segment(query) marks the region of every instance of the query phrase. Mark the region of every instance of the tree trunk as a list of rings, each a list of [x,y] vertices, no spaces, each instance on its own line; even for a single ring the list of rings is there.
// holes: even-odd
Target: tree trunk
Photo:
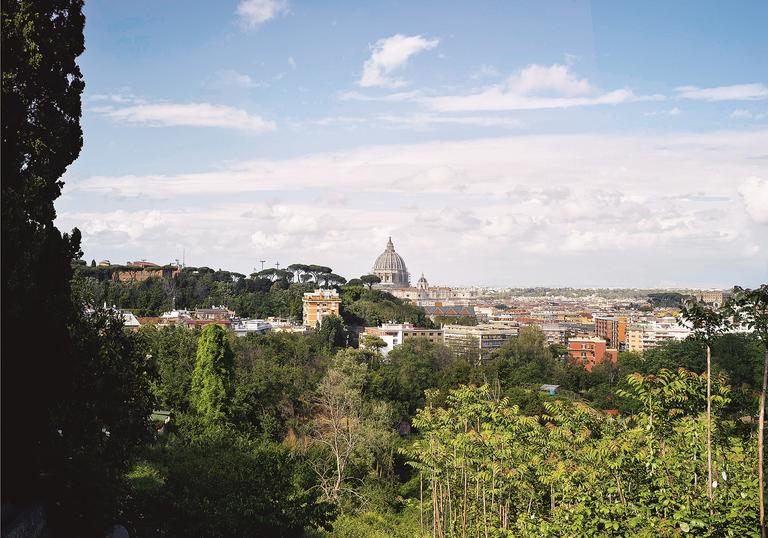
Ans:
[[[423,501],[423,472],[420,472],[420,500],[419,504],[420,508],[420,536],[423,536],[424,532],[424,524]]]
[[[765,408],[766,390],[768,383],[768,351],[766,351],[765,357],[761,392],[760,397],[760,403],[758,427],[758,465],[759,487],[760,517],[760,526],[761,538],[766,538],[765,513],[765,504],[764,493],[765,489],[764,478],[764,436]]]
[[[707,493],[710,504],[710,510],[712,510],[711,504],[713,499],[712,482],[712,449],[711,432],[712,428],[711,409],[711,350],[708,342],[706,347],[707,359],[706,366],[707,388],[707,466],[708,474]]]

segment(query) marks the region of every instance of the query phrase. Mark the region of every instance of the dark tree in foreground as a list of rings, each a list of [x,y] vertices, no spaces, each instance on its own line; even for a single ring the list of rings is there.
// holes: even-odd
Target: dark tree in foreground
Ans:
[[[101,536],[116,519],[122,477],[131,455],[148,433],[147,420],[151,407],[145,355],[140,352],[133,337],[123,332],[122,317],[104,312],[86,314],[83,301],[72,299],[71,261],[80,257],[80,232],[62,235],[53,223],[55,217],[54,202],[63,188],[62,175],[82,149],[82,132],[80,127],[82,76],[75,59],[84,51],[82,0],[43,1],[3,0],[2,7],[2,496],[4,519],[9,509],[23,510],[30,503],[42,503],[47,510],[50,536]]]
[[[55,217],[54,202],[63,187],[60,177],[79,154],[82,144],[80,96],[84,86],[75,58],[84,51],[82,1],[41,2],[3,0],[2,11],[2,435],[2,488],[3,502],[38,496],[43,474],[49,474],[55,435],[49,412],[64,395],[63,380],[73,375],[66,357],[71,352],[67,327],[74,317],[70,296],[70,261],[79,249],[79,234],[62,235],[52,223]]]

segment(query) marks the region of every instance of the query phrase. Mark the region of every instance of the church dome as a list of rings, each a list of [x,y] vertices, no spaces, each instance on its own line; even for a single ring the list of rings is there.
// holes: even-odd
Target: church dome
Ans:
[[[373,273],[381,278],[381,285],[409,286],[409,278],[406,265],[402,257],[395,252],[394,246],[390,236],[385,250],[376,260],[373,267]]]
[[[390,237],[385,250],[376,260],[373,270],[376,271],[406,271],[406,266],[402,257],[395,252],[393,244]]]

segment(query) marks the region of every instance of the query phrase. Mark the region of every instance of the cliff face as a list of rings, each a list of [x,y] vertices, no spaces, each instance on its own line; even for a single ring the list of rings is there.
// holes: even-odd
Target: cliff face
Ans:
[[[145,268],[134,270],[115,270],[112,274],[112,281],[129,282],[140,282],[152,278],[169,278],[174,277],[181,271],[177,268],[171,268],[156,267],[152,268]]]

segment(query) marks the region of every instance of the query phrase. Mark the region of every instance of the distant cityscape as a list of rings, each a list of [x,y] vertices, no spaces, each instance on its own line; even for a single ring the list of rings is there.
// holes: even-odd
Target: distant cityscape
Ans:
[[[390,236],[383,252],[374,260],[370,275],[376,277],[369,286],[420,308],[430,321],[439,323],[438,329],[393,321],[376,326],[354,327],[355,342],[366,348],[366,336],[381,339],[380,352],[384,356],[407,339],[420,338],[446,345],[455,355],[477,363],[487,363],[492,353],[526,326],[536,326],[544,333],[546,346],[561,346],[564,356],[590,370],[596,365],[608,361],[616,363],[619,351],[641,353],[670,340],[683,341],[691,334],[691,329],[679,321],[680,305],[664,301],[664,292],[637,290],[618,291],[610,297],[582,290],[431,286],[423,272],[413,287],[406,261],[396,251]],[[242,318],[226,305],[212,305],[208,308],[174,309],[153,317],[138,317],[128,309],[123,311],[126,327],[135,328],[148,324],[161,326],[180,325],[192,328],[214,323],[222,324],[238,336],[276,332],[305,333],[316,329],[326,316],[341,316],[342,302],[338,286],[317,289],[303,294],[301,320],[270,316],[265,319]],[[179,262],[162,266],[146,260],[131,262],[117,268],[104,259],[97,266],[113,268],[111,280],[126,282],[141,282],[150,278],[175,278],[184,268]],[[676,290],[671,296],[689,297],[714,308],[721,307],[727,296],[726,290]],[[233,278],[249,278],[243,274]]]

